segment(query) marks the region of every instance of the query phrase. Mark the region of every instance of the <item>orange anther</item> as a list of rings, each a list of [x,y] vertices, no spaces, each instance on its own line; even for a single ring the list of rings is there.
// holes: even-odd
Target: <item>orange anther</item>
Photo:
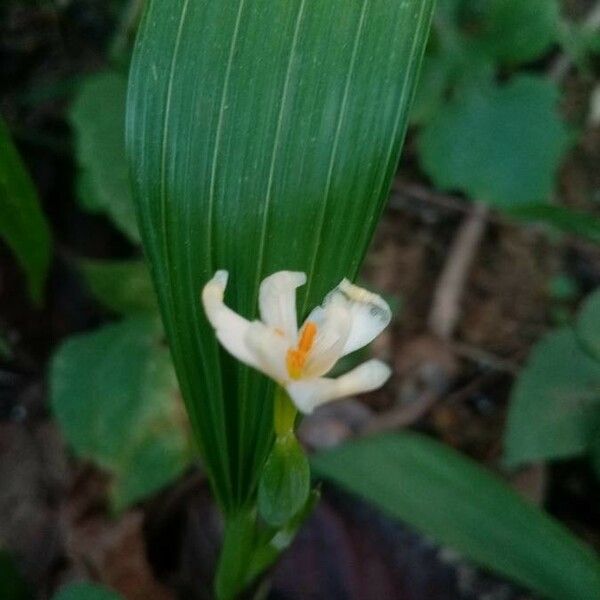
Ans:
[[[307,353],[311,350],[315,340],[317,332],[317,327],[315,323],[310,321],[305,324],[300,334],[300,338],[298,344],[298,350]]]
[[[289,374],[292,379],[300,379],[308,355],[315,341],[317,333],[317,327],[315,323],[309,321],[304,326],[300,334],[299,340],[296,348],[289,349],[286,356],[286,364]]]

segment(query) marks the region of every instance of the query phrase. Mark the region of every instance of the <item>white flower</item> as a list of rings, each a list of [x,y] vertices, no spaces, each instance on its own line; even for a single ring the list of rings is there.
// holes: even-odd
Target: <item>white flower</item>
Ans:
[[[336,379],[324,377],[340,358],[370,343],[391,321],[391,311],[387,303],[379,296],[352,284],[346,278],[326,297],[322,305],[312,311],[302,326],[298,329],[296,307],[296,289],[306,282],[306,274],[298,272],[282,271],[265,278],[260,287],[259,302],[261,321],[249,321],[226,306],[223,301],[229,273],[219,270],[203,289],[202,298],[206,314],[221,344],[236,358],[269,376],[285,388],[297,408],[304,413],[308,413],[321,404],[342,397],[376,389],[383,385],[390,376],[390,368],[379,360],[368,361]]]

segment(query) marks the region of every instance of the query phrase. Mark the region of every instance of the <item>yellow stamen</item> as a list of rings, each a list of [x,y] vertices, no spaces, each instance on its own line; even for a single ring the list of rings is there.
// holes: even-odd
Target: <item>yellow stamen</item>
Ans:
[[[297,348],[289,349],[286,356],[286,364],[289,374],[292,379],[300,379],[308,355],[315,341],[317,333],[317,327],[315,323],[308,321],[301,330]]]

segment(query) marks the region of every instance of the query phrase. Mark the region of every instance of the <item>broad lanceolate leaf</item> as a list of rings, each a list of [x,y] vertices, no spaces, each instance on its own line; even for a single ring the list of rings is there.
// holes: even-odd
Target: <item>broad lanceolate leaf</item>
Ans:
[[[600,363],[587,355],[570,326],[549,334],[536,345],[512,392],[505,439],[505,453],[508,464],[518,464],[542,459],[567,457],[586,452],[600,428]]]
[[[0,235],[12,250],[27,276],[30,294],[34,301],[40,301],[50,262],[51,249],[50,230],[41,209],[35,188],[23,163],[10,137],[9,132],[2,118],[0,116]]]
[[[140,29],[131,70],[128,104],[128,150],[145,248],[150,261],[182,391],[219,499],[226,509],[245,504],[256,488],[258,473],[272,444],[272,389],[263,378],[221,352],[199,304],[200,290],[216,269],[229,269],[231,276],[226,298],[235,310],[250,318],[256,315],[258,286],[263,277],[279,269],[306,270],[309,281],[298,302],[303,315],[345,276],[355,276],[384,203],[399,154],[416,77],[431,16],[433,0],[327,0],[291,0],[283,2],[268,0],[155,0],[149,4]]]
[[[439,542],[452,546],[471,559],[555,600],[588,600],[600,598],[600,563],[593,553],[558,523],[525,501],[498,479],[474,463],[448,448],[421,435],[406,433],[361,440],[313,457],[313,465],[318,473],[372,502],[393,517],[398,518],[435,537]]]
[[[551,194],[557,169],[567,147],[569,138],[565,125],[560,119],[557,106],[558,92],[553,83],[539,78],[520,76],[504,86],[469,86],[460,94],[423,129],[419,142],[421,164],[437,186],[443,189],[460,190],[472,198],[502,207],[543,202],[547,201]]]
[[[77,583],[64,586],[53,598],[53,600],[122,600],[121,596],[115,592],[108,589],[103,586],[89,583]]]
[[[79,263],[79,267],[90,291],[100,304],[112,311],[122,314],[137,314],[141,313],[158,314],[158,307],[154,290],[146,264],[140,260],[117,261],[99,260],[84,260]]]
[[[80,167],[79,196],[84,207],[91,211],[106,213],[114,222],[118,228],[134,241],[139,241],[139,237],[125,156],[124,125],[127,80],[125,76],[115,72],[105,72],[89,76],[83,83],[71,110],[71,122],[74,129],[77,159]]]
[[[168,483],[183,471],[190,457],[182,410],[179,403],[176,381],[168,352],[162,339],[161,328],[157,320],[149,317],[134,317],[116,324],[107,326],[95,332],[72,337],[60,347],[53,359],[51,371],[51,399],[54,412],[69,443],[78,455],[91,460],[110,471],[115,476],[112,495],[117,510],[137,501]]]

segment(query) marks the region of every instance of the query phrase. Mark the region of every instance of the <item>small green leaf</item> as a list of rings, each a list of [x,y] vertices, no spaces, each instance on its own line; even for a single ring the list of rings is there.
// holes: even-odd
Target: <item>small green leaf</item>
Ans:
[[[517,64],[531,61],[544,55],[558,39],[560,16],[559,3],[555,0],[489,0],[481,3],[480,12],[481,21],[475,37],[477,47],[503,63]]]
[[[53,600],[122,600],[121,596],[115,592],[99,585],[88,583],[78,583],[65,586],[53,597]]]
[[[147,430],[145,438],[141,436],[133,443],[129,453],[123,459],[115,473],[115,479],[112,492],[111,499],[116,510],[121,510],[142,500],[170,483],[178,477],[188,465],[191,457],[189,448],[186,442],[187,433],[183,426],[172,423],[159,423],[145,424]],[[183,423],[185,417],[182,413],[179,417]]]
[[[124,128],[126,89],[127,83],[126,77],[116,72],[105,72],[89,76],[83,83],[71,109],[70,117],[75,135],[77,159],[80,167],[79,196],[83,206],[89,211],[106,213],[113,220],[117,227],[133,241],[138,242],[139,238],[125,155]]]
[[[370,501],[391,516],[407,522],[441,542],[450,545],[474,561],[555,600],[591,600],[600,598],[600,563],[592,550],[581,543],[564,527],[531,504],[527,503],[499,479],[453,450],[421,435],[407,432],[364,439],[315,456],[312,462],[316,472]]]
[[[580,342],[582,343],[584,347],[596,360],[600,361],[600,287],[588,296],[579,312],[576,324],[576,332]]]
[[[113,312],[126,315],[127,314],[145,313],[158,314],[158,305],[148,270],[144,262],[140,260],[120,261],[90,260],[83,260],[79,262],[79,267],[90,290],[99,303]]]
[[[535,203],[512,207],[505,209],[509,216],[526,221],[538,222],[549,226],[560,232],[568,234],[573,234],[589,240],[595,243],[600,243],[600,219],[594,215],[587,212],[575,210],[563,206]]]
[[[50,230],[40,206],[36,190],[16,148],[11,140],[9,132],[2,118],[0,116],[0,235],[6,242],[16,257],[26,274],[31,298],[37,303],[41,301],[43,289],[50,263],[51,253]]]
[[[120,323],[106,326],[95,332],[72,337],[60,347],[53,358],[50,376],[52,408],[69,443],[77,455],[91,460],[115,474],[111,496],[116,509],[120,509],[158,490],[179,475],[189,462],[190,452],[185,430],[185,418],[179,402],[176,381],[168,351],[163,343],[160,325],[155,318],[133,317]]]
[[[600,422],[600,363],[592,359],[583,351],[572,328],[566,327],[546,335],[534,348],[526,366],[522,371],[512,391],[505,438],[505,457],[508,464],[515,465],[537,460],[573,456],[587,451]]]
[[[558,91],[552,82],[530,76],[518,76],[503,86],[468,86],[424,128],[419,139],[419,149],[421,164],[438,188],[462,191],[472,198],[502,207],[546,201],[551,194],[557,169],[568,145],[569,138],[565,124],[561,121],[557,109]]]
[[[296,516],[306,504],[310,491],[310,467],[305,454],[294,434],[290,434],[277,438],[262,472],[259,484],[258,505],[260,516],[270,525],[280,528]]]

